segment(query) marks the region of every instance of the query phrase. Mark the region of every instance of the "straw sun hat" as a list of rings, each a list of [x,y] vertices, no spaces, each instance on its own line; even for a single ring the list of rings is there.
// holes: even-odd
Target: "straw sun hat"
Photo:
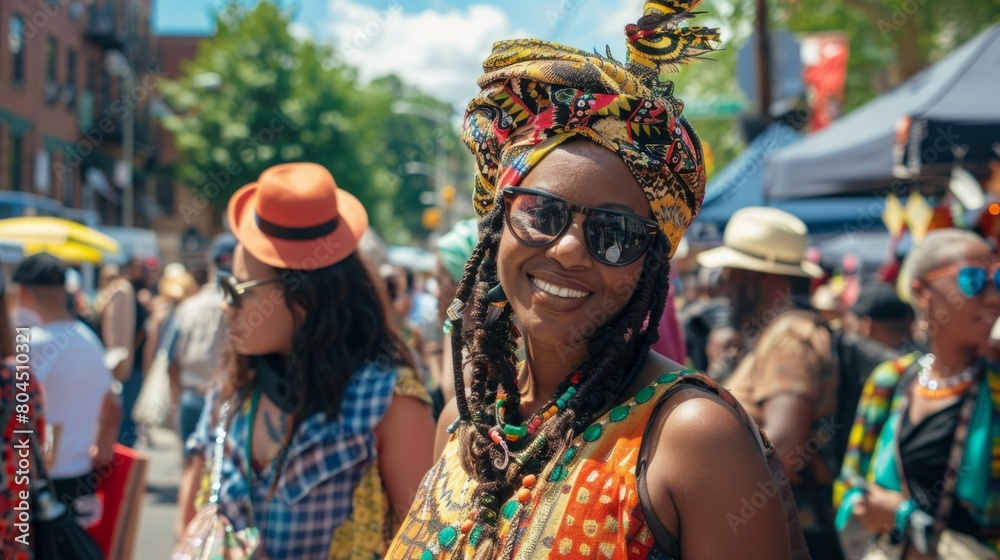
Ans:
[[[780,275],[819,278],[823,276],[822,268],[806,259],[807,229],[804,223],[793,215],[778,209],[763,207],[751,207],[738,210],[732,215],[725,229],[722,246],[700,253],[696,261],[704,268],[736,268]]]

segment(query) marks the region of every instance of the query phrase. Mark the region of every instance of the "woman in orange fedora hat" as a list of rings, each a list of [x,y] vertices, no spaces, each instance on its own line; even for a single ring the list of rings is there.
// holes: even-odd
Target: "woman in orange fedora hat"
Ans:
[[[228,519],[245,550],[255,546],[269,558],[380,558],[393,531],[392,514],[407,511],[421,476],[430,466],[433,441],[433,422],[428,400],[398,333],[388,324],[385,291],[355,249],[369,222],[364,208],[355,197],[339,188],[326,168],[308,162],[271,167],[255,182],[236,192],[228,204],[228,218],[237,241],[231,274],[219,275],[228,330],[230,357],[225,385],[208,398],[199,428],[187,443],[187,452],[197,458],[185,473],[181,494],[182,524],[194,516],[194,491],[222,427],[222,455],[212,488],[218,513]]]
[[[627,63],[536,39],[497,42],[479,81],[482,90],[466,111],[463,139],[476,157],[474,204],[480,217],[479,237],[449,310],[456,398],[442,411],[437,438],[439,459],[423,481],[414,503],[386,557],[393,560],[589,558],[641,559],[764,558],[771,560],[807,557],[794,506],[773,450],[737,402],[715,383],[652,351],[667,297],[669,260],[701,206],[705,185],[704,159],[699,141],[662,73],[710,49],[719,36],[715,30],[680,26],[699,2],[647,1],[642,19],[627,28]],[[525,361],[516,360],[516,339],[524,341]],[[462,366],[471,370],[467,392]]]

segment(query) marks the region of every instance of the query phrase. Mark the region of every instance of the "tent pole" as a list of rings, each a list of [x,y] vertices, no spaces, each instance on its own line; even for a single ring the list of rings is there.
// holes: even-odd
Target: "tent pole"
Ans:
[[[756,22],[756,42],[758,77],[758,88],[759,110],[760,115],[766,119],[770,117],[770,111],[772,95],[771,86],[771,69],[770,64],[771,58],[767,6],[766,0],[756,0],[755,18]]]

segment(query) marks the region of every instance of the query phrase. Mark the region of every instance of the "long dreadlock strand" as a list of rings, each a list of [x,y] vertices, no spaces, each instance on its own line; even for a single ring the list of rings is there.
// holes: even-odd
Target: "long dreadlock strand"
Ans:
[[[502,227],[502,212],[494,212],[484,218],[479,224],[479,235],[480,239],[466,263],[463,275],[456,289],[455,299],[462,302],[468,302],[477,284],[477,280],[480,268],[488,252],[488,244],[481,241],[496,227],[494,223],[499,215]],[[471,308],[464,315],[460,314],[460,318],[453,322],[452,335],[452,362],[457,406],[460,420],[471,421],[471,413],[465,385],[463,352],[466,340],[463,331],[466,315],[471,321]]]

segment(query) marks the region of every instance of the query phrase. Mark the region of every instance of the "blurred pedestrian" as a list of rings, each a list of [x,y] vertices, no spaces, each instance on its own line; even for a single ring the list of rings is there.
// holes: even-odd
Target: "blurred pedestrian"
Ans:
[[[479,240],[449,309],[457,396],[439,418],[437,448],[440,459],[428,475],[386,558],[541,558],[598,556],[616,558],[737,557],[750,550],[763,559],[791,558],[788,520],[755,429],[728,394],[703,375],[681,375],[683,367],[651,351],[667,299],[669,260],[689,223],[697,215],[705,184],[703,153],[693,130],[680,114],[681,105],[658,75],[695,53],[681,48],[661,50],[653,45],[679,45],[682,35],[704,53],[717,38],[716,31],[700,27],[678,31],[674,23],[692,15],[682,10],[664,18],[660,2],[647,2],[641,29],[630,25],[629,66],[557,44],[528,40],[498,42],[484,65],[483,90],[469,105],[462,137],[477,159],[474,205],[481,219]],[[730,525],[744,498],[761,493],[759,484],[774,488],[742,528]],[[471,387],[466,397],[461,352],[468,347]],[[522,338],[527,357],[518,364],[515,339]]]
[[[725,385],[746,354],[746,348],[742,334],[728,324],[722,324],[713,327],[709,333],[706,351],[708,362],[707,375],[719,384]]]
[[[223,298],[217,279],[219,272],[231,274],[233,254],[236,243],[235,237],[227,233],[219,236],[213,241],[208,269],[208,282],[195,294],[178,305],[174,314],[173,329],[169,340],[166,345],[169,364],[170,384],[173,407],[177,409],[178,431],[182,442],[186,441],[194,431],[202,412],[208,390],[222,367],[222,356],[226,343],[224,320],[222,310]],[[190,458],[185,457],[186,464]]]
[[[144,348],[143,371],[148,373],[150,366],[157,351],[168,348],[173,329],[173,318],[178,305],[196,293],[199,287],[193,275],[187,271],[185,267],[178,263],[171,263],[165,267],[160,279],[157,284],[157,293],[151,301],[150,312],[146,325],[147,341]]]
[[[722,246],[699,254],[696,260],[706,268],[724,268],[721,280],[733,308],[733,323],[745,339],[750,351],[727,382],[727,386],[768,436],[787,470],[810,552],[814,560],[843,558],[834,526],[831,498],[832,484],[836,471],[833,456],[819,444],[829,442],[834,434],[821,422],[835,413],[838,372],[832,367],[830,333],[821,316],[809,305],[810,280],[823,276],[820,267],[806,259],[806,226],[796,217],[775,208],[751,207],[736,211],[725,228]]]
[[[887,347],[902,350],[912,344],[912,332],[914,316],[912,309],[898,297],[895,286],[889,284],[876,282],[863,285],[859,297],[850,309],[856,320],[859,335],[877,342]]]
[[[697,271],[693,283],[695,287],[694,299],[687,302],[679,314],[684,333],[687,356],[693,368],[702,371],[707,371],[709,365],[706,350],[709,333],[714,327],[728,324],[729,310],[729,302],[721,293],[720,279],[722,270],[702,268]]]
[[[180,525],[185,525],[195,514],[195,494],[214,446],[216,425],[228,427],[220,476],[219,506],[236,531],[259,530],[261,551],[269,558],[321,559],[332,558],[373,559],[384,555],[387,536],[394,534],[390,513],[407,511],[420,478],[431,464],[433,429],[429,401],[402,340],[389,323],[384,291],[377,286],[378,277],[356,253],[357,244],[368,223],[366,211],[355,197],[338,188],[326,168],[309,162],[270,167],[257,181],[236,192],[229,202],[229,221],[239,242],[234,252],[232,274],[218,275],[225,296],[223,306],[232,353],[223,389],[208,396],[200,425],[187,442],[193,460],[185,471],[179,498]],[[196,548],[204,542],[194,538],[183,543]],[[231,405],[228,421],[223,422],[225,405]]]
[[[845,528],[852,519],[879,539],[872,547],[893,557],[958,559],[995,558],[1000,550],[1000,477],[996,465],[1000,450],[1000,410],[995,391],[1000,385],[1000,368],[984,358],[992,327],[1000,316],[1000,277],[995,250],[975,233],[951,229],[933,230],[907,257],[904,265],[910,302],[929,341],[929,353],[916,352],[879,366],[866,382],[835,494],[839,506],[838,525]]]
[[[120,392],[123,411],[123,417],[119,431],[118,441],[127,446],[134,446],[139,434],[132,416],[132,410],[141,390],[143,373],[142,369],[145,343],[147,338],[146,323],[149,313],[142,301],[142,293],[148,294],[145,265],[140,259],[132,257],[125,268],[117,276],[113,269],[102,270],[102,280],[105,285],[98,297],[96,312],[100,337],[110,354],[119,358],[112,369],[115,379],[122,383]]]
[[[180,263],[171,263],[165,267],[157,286],[157,294],[150,303],[151,312],[146,325],[147,339],[144,350],[142,387],[133,410],[133,419],[142,433],[148,433],[149,428],[168,425],[174,417],[180,390],[171,384],[169,352],[175,333],[174,315],[178,305],[197,291],[198,287],[194,277]]]
[[[810,299],[811,304],[820,314],[831,330],[838,331],[842,330],[843,325],[841,317],[841,310],[839,298],[830,284],[826,283],[819,286],[815,289]]]
[[[47,253],[40,253],[28,257],[19,264],[13,275],[13,282],[20,284],[21,304],[41,317],[44,326],[31,328],[30,357],[33,376],[45,387],[46,417],[52,433],[51,443],[52,455],[48,471],[53,481],[56,497],[70,507],[81,526],[87,527],[97,522],[102,516],[102,503],[96,498],[92,477],[95,455],[110,457],[110,449],[96,450],[94,445],[102,442],[99,436],[100,415],[112,382],[111,373],[104,363],[104,348],[94,333],[67,310],[66,266],[59,258]]]
[[[437,242],[435,277],[438,281],[438,302],[439,322],[442,327],[447,319],[447,311],[455,297],[458,284],[463,278],[466,264],[478,241],[477,221],[473,218],[455,224],[450,231],[440,237]],[[441,368],[439,372],[443,403],[449,403],[455,396],[455,385],[453,372],[451,336],[444,336],[442,342]],[[465,386],[470,385],[466,379]]]

